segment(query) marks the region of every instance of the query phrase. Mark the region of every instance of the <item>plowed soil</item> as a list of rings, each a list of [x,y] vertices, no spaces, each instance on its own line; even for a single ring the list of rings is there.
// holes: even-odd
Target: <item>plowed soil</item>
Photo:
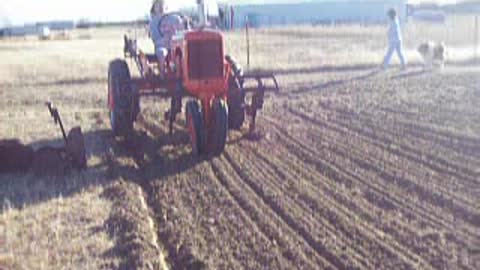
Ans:
[[[151,104],[144,107],[143,118],[137,128],[148,133],[137,139],[133,159],[142,153],[139,170],[150,191],[150,204],[157,212],[158,234],[172,255],[187,250],[192,257],[205,263],[208,267],[220,269],[323,269],[476,269],[480,220],[479,198],[480,174],[480,126],[475,121],[480,112],[476,105],[480,99],[478,73],[473,69],[453,67],[443,72],[424,72],[418,66],[405,72],[393,71],[388,72],[360,71],[347,74],[333,72],[327,75],[339,82],[332,85],[297,87],[295,82],[283,84],[281,93],[270,97],[259,119],[255,139],[247,135],[247,131],[231,132],[225,152],[217,158],[204,160],[189,156],[188,138],[180,120],[174,135],[175,141],[165,138],[166,132]]]

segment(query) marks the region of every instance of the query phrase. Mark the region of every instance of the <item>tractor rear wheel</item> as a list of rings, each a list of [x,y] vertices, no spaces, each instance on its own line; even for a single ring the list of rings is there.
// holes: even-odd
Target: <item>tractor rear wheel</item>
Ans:
[[[211,144],[210,142],[211,148],[211,153],[214,155],[220,155],[223,151],[225,147],[228,130],[228,123],[229,117],[228,119],[229,114],[228,109],[226,102],[222,99],[214,99],[211,110],[213,122],[211,127],[210,134]]]
[[[114,104],[109,104],[110,112],[110,120],[112,131],[115,136],[127,136],[132,132],[134,119],[139,110],[139,101],[134,92],[130,84],[130,74],[127,63],[123,60],[117,59],[110,62],[108,72],[108,93],[109,103],[111,102]]]
[[[205,142],[205,131],[204,133],[205,128],[203,119],[203,115],[200,109],[198,102],[193,100],[189,100],[186,105],[186,122],[191,144],[192,150],[193,155],[199,155],[203,154],[204,150]]]

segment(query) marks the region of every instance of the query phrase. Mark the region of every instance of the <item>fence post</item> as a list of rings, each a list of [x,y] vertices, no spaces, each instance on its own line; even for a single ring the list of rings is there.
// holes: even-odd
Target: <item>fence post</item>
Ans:
[[[245,26],[246,33],[246,37],[247,53],[247,69],[249,69],[250,65],[250,47],[249,30],[249,23],[248,18],[247,18]]]
[[[477,58],[479,57],[478,53],[479,41],[479,33],[478,29],[479,25],[478,15],[475,15],[474,32],[475,30],[474,36],[475,40],[474,47],[474,53],[475,53],[474,57]]]

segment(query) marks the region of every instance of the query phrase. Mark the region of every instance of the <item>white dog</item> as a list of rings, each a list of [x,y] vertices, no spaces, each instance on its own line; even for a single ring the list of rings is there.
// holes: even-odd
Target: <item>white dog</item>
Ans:
[[[446,47],[444,43],[443,42],[437,43],[430,41],[422,43],[417,50],[421,55],[424,61],[424,66],[427,68],[433,68],[434,65],[438,66],[441,70],[444,67],[446,59]]]

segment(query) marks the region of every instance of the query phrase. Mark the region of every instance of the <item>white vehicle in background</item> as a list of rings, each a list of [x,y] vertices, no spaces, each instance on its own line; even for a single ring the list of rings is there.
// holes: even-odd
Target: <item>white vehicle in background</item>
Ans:
[[[42,40],[47,40],[51,39],[51,32],[49,27],[47,26],[41,26],[39,30],[39,39]]]

